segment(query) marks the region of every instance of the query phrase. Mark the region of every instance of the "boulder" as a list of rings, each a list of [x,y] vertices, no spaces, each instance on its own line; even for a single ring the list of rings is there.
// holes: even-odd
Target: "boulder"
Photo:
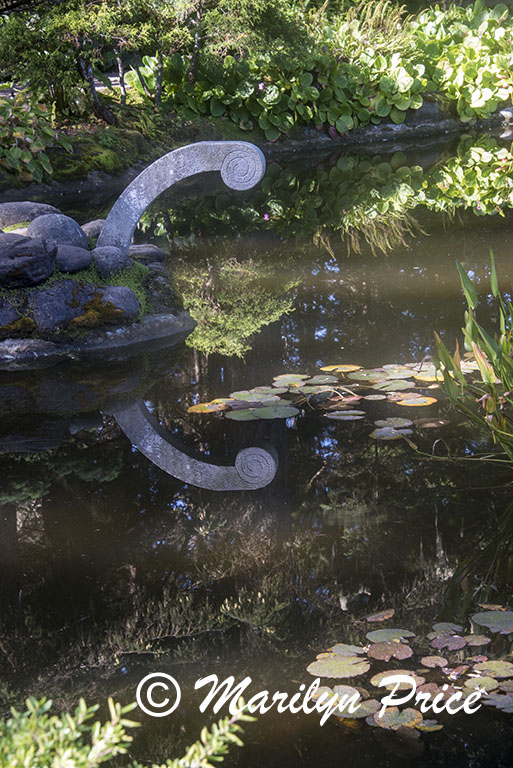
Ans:
[[[57,266],[60,271],[66,273],[74,273],[86,268],[92,263],[92,257],[91,252],[85,249],[65,244],[57,245],[56,261]]]
[[[129,247],[128,254],[138,261],[145,264],[156,262],[164,262],[168,255],[160,248],[152,244],[143,244],[141,245],[132,245]]]
[[[0,297],[0,331],[4,328],[10,325],[20,319],[20,316],[18,312],[15,307],[11,305],[8,301]]]
[[[37,330],[41,332],[51,332],[66,329],[72,320],[84,312],[84,305],[93,298],[96,292],[96,287],[73,280],[63,280],[52,285],[33,292],[29,300],[29,305],[32,311]]]
[[[85,223],[81,228],[87,238],[96,239],[98,238],[104,225],[105,219],[98,219]]]
[[[36,218],[48,214],[60,214],[61,212],[56,208],[50,205],[26,201],[14,202],[0,203],[0,228],[12,226],[24,222],[30,222]]]
[[[107,305],[111,304],[116,310],[120,312],[121,322],[129,322],[135,320],[140,310],[140,304],[134,292],[129,287],[115,286],[107,286],[102,293],[102,302]]]
[[[53,273],[55,266],[55,245],[45,244],[41,238],[29,238],[14,234],[6,233],[0,235],[0,286],[9,288],[28,287],[35,285],[45,280]]]
[[[131,266],[131,260],[129,256],[123,253],[120,249],[113,246],[103,246],[105,247],[96,248],[91,252],[94,264],[99,273],[102,277],[107,278],[113,273],[118,272]]]
[[[47,214],[35,218],[29,225],[27,232],[28,236],[33,237],[39,237],[46,241],[52,241],[58,244],[67,244],[87,249],[88,245],[88,240],[81,228],[75,220],[62,214]]]

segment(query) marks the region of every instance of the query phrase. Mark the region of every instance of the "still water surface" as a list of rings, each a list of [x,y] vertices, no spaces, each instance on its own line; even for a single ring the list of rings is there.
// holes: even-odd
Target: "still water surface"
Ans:
[[[464,307],[454,259],[460,259],[475,279],[482,300],[478,317],[493,331],[496,317],[489,296],[489,251],[492,247],[504,292],[513,284],[513,215],[479,217],[466,210],[452,218],[421,208],[413,211],[416,224],[383,254],[363,241],[353,250],[335,233],[327,244],[283,236],[256,224],[257,230],[177,242],[171,260],[186,300],[210,311],[189,344],[101,368],[59,367],[36,373],[0,374],[3,418],[0,426],[3,578],[0,592],[4,616],[1,649],[3,707],[22,694],[49,695],[65,707],[82,695],[97,701],[112,693],[126,701],[133,699],[138,680],[150,671],[165,670],[183,683],[182,707],[165,721],[147,719],[133,750],[139,759],[161,762],[195,739],[205,718],[198,713],[194,680],[209,673],[253,677],[255,689],[294,690],[311,680],[305,666],[335,642],[361,643],[370,627],[363,618],[377,609],[396,608],[392,624],[424,635],[435,621],[467,622],[479,602],[507,602],[512,596],[509,468],[456,459],[490,449],[485,438],[466,427],[437,393],[439,404],[415,411],[451,421],[442,429],[417,431],[412,438],[419,452],[403,442],[375,444],[369,437],[373,419],[406,414],[389,401],[367,403],[368,418],[358,422],[333,422],[309,407],[298,419],[235,423],[219,417],[187,414],[189,405],[271,382],[282,373],[316,374],[323,365],[351,363],[369,366],[420,361],[433,351],[433,331],[439,331],[451,349],[460,333]],[[513,754],[512,716],[485,709],[475,716],[438,717],[445,729],[406,741],[362,723],[357,728],[319,727],[314,717],[268,714],[246,728],[245,748],[232,750],[227,765],[339,765],[342,759],[354,765],[511,765]],[[114,399],[140,397],[186,449],[201,451],[212,461],[230,462],[241,447],[271,442],[279,458],[278,475],[269,487],[253,492],[216,493],[188,486],[167,475],[134,450],[107,413]],[[232,313],[220,341],[212,331],[216,312]],[[469,655],[463,650],[450,658],[454,667]],[[507,639],[494,643],[498,653],[508,653]]]

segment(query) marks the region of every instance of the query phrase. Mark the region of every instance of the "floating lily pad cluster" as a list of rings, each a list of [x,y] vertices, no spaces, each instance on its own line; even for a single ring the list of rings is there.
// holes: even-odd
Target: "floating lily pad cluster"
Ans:
[[[227,397],[193,405],[188,409],[189,413],[204,414],[222,414],[225,418],[236,421],[251,421],[261,419],[288,418],[299,415],[300,411],[323,411],[326,418],[339,422],[354,422],[372,418],[368,410],[373,402],[391,403],[402,408],[423,407],[437,404],[438,400],[429,390],[439,389],[438,380],[440,376],[432,364],[412,363],[404,365],[385,365],[381,368],[365,369],[358,365],[352,364],[322,366],[321,373],[311,376],[299,373],[288,373],[277,375],[270,386],[258,386],[248,390],[234,391]],[[375,421],[376,428],[370,435],[375,440],[398,440],[413,433],[413,429],[422,430],[444,426],[447,422],[436,417],[413,420],[404,416],[385,418]],[[463,361],[462,365],[469,373],[473,368],[473,363]]]
[[[483,655],[476,655],[476,650],[489,645],[493,638],[476,632],[484,627],[492,633],[513,634],[513,610],[501,606],[479,606],[491,609],[471,615],[472,632],[465,632],[462,625],[450,622],[436,622],[425,638],[420,638],[408,629],[393,627],[374,629],[369,628],[361,645],[338,643],[321,653],[306,669],[314,677],[345,682],[319,688],[316,694],[327,693],[340,700],[358,693],[360,708],[355,712],[335,712],[332,716],[333,723],[361,720],[374,727],[404,733],[403,729],[414,729],[419,732],[439,731],[444,725],[434,720],[426,720],[419,708],[388,707],[382,717],[378,717],[384,692],[393,689],[392,685],[380,688],[381,681],[391,674],[404,674],[414,678],[418,692],[446,701],[457,692],[463,693],[462,700],[479,690],[482,695],[481,703],[507,714],[513,714],[513,659],[491,659]],[[367,624],[387,622],[396,614],[393,608],[366,617]],[[360,680],[353,687],[352,680],[368,675],[364,688]],[[431,649],[443,649],[443,656]],[[374,669],[379,662],[382,669]],[[406,660],[408,668],[403,667]]]

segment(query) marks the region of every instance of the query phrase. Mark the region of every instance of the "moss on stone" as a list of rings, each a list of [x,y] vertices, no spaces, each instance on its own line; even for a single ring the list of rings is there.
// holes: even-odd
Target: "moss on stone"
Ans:
[[[69,329],[78,328],[90,328],[106,324],[116,324],[123,316],[123,311],[111,302],[104,302],[100,294],[98,294],[84,304],[84,313],[72,320],[69,325]]]
[[[12,336],[24,336],[32,333],[36,327],[34,320],[28,317],[23,317],[7,325],[0,326],[0,337],[5,338]]]

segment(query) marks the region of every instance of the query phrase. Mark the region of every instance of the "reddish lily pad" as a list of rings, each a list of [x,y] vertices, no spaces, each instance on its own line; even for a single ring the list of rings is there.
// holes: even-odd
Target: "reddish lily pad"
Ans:
[[[382,642],[371,645],[367,653],[369,657],[388,662],[392,658],[403,660],[412,656],[413,652],[410,646],[396,641],[390,641],[386,642]]]
[[[450,651],[458,650],[466,646],[466,638],[455,635],[441,635],[430,641],[430,646],[438,650],[446,649]]]
[[[426,667],[430,668],[445,667],[447,666],[448,662],[444,657],[438,656],[426,656],[421,659],[421,664]]]
[[[463,626],[454,623],[448,622],[438,622],[433,625],[433,630],[439,634],[449,634],[453,635],[463,631]]]

